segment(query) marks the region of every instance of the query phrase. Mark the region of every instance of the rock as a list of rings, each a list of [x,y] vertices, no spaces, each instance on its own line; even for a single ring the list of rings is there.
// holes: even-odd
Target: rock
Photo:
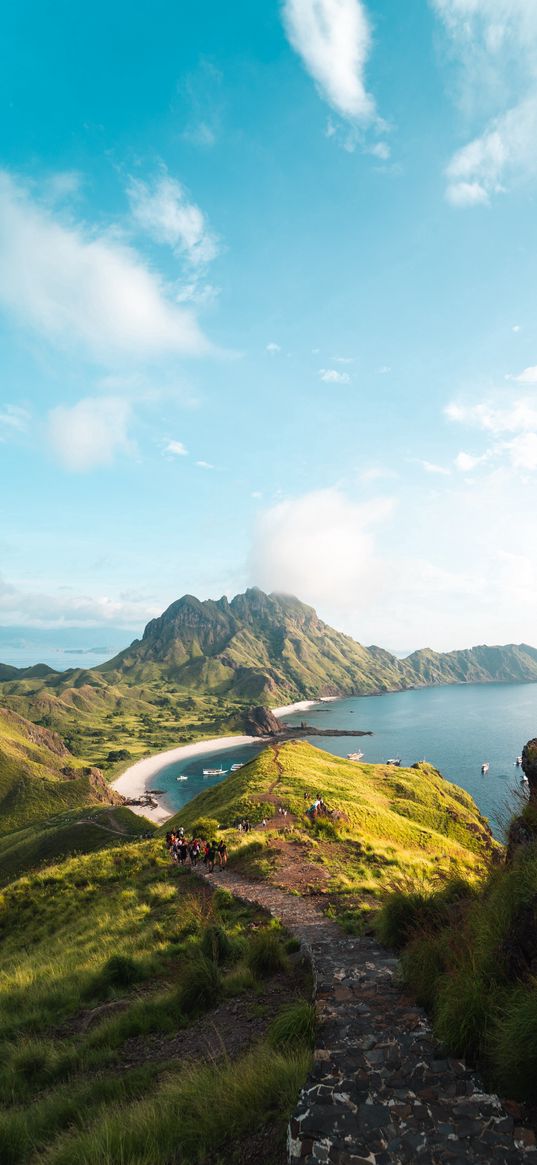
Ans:
[[[537,739],[535,738],[526,743],[522,751],[522,769],[528,780],[529,786],[530,800],[537,800]]]
[[[250,707],[245,714],[245,729],[247,734],[259,737],[276,735],[283,731],[283,726],[270,710],[262,706]]]

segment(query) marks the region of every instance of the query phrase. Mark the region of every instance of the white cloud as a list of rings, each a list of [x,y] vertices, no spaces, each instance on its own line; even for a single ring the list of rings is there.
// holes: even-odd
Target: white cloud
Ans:
[[[266,346],[266,350],[269,354],[274,355],[278,354],[282,351],[281,346],[274,342],[269,342]]]
[[[537,7],[527,0],[430,0],[432,6],[443,23],[460,67],[460,95],[466,116],[479,117],[485,124],[471,141],[456,152],[447,168],[447,198],[455,206],[475,206],[488,202],[494,194],[502,192],[519,179],[537,176],[537,157],[534,146],[537,129]]]
[[[358,605],[362,597],[369,596],[380,579],[372,531],[392,514],[393,502],[389,499],[378,499],[362,504],[355,503],[336,487],[312,492],[295,499],[283,501],[262,512],[258,518],[252,555],[251,575],[264,589],[293,593],[313,603],[332,603],[340,607]]]
[[[332,358],[334,362],[342,364],[350,364],[354,363],[355,357],[334,356]]]
[[[67,592],[65,587],[58,588],[58,594],[29,588],[27,584],[15,585],[0,577],[0,622],[6,626],[18,625],[46,628],[78,626],[82,624],[90,626],[99,626],[108,624],[138,628],[161,613],[162,607],[135,596],[92,596]]]
[[[301,58],[306,69],[314,79],[322,96],[343,118],[364,123],[372,121],[375,116],[375,104],[365,85],[365,68],[371,46],[371,33],[367,13],[361,0],[284,0],[283,9],[284,26],[289,42]]]
[[[537,384],[537,366],[532,366],[527,368],[521,373],[516,376],[510,378],[520,383],[529,384]]]
[[[512,331],[515,333],[519,333],[521,330],[521,326],[517,324],[512,326]]]
[[[537,402],[527,397],[511,401],[506,405],[500,406],[482,402],[472,405],[463,405],[455,402],[450,404],[446,407],[445,412],[448,418],[456,422],[469,424],[488,432],[498,434],[537,429]]]
[[[340,372],[334,369],[319,369],[319,377],[323,382],[341,384],[349,384],[351,379],[348,373],[344,372]]]
[[[131,411],[130,403],[123,398],[111,397],[90,398],[82,400],[72,407],[59,406],[51,410],[48,417],[48,436],[51,447],[61,464],[67,469],[74,472],[83,472],[111,463],[117,451],[128,451],[131,447],[128,435],[128,427]]]
[[[5,436],[8,433],[14,434],[16,432],[20,433],[27,430],[31,416],[28,410],[20,406],[10,404],[6,404],[0,412],[0,434],[3,428]]]
[[[32,199],[25,189],[4,171],[0,173],[0,304],[19,321],[56,344],[81,347],[90,357],[100,360],[149,357],[175,353],[201,354],[209,348],[193,314],[171,301],[160,278],[146,266],[138,253],[105,233],[93,231],[83,225],[62,219]]]
[[[150,184],[135,178],[130,179],[127,191],[134,220],[138,227],[158,243],[169,245],[176,254],[186,257],[193,266],[205,265],[216,258],[219,251],[218,241],[209,228],[205,215],[197,205],[189,200],[182,183],[163,173]]]
[[[385,365],[381,365],[377,370],[377,374],[380,375],[386,375],[390,373],[391,371],[391,366]]]
[[[173,456],[187,456],[188,451],[182,442],[175,440],[171,440],[166,444],[164,452]]]
[[[430,474],[448,476],[450,475],[450,470],[444,467],[426,460],[419,460],[419,463],[426,472]]]
[[[461,451],[455,459],[455,467],[462,472],[470,472],[474,469],[484,460],[484,456],[477,456],[471,455],[463,451]]]
[[[214,465],[204,460],[196,460],[196,466],[202,469],[207,470],[212,470],[216,467]]]
[[[527,432],[519,435],[507,444],[513,467],[517,470],[533,472],[537,469],[537,432]]]
[[[366,152],[382,161],[388,161],[391,156],[391,150],[389,146],[386,142],[381,141],[369,146]]]

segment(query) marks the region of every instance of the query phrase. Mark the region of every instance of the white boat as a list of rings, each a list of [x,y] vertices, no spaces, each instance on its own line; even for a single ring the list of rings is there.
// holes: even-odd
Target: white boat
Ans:
[[[399,767],[401,764],[401,760],[400,756],[395,758],[391,758],[387,759],[386,764],[390,766],[392,766]]]
[[[243,767],[243,763],[235,763],[231,765],[230,772],[233,772],[232,773],[237,771]]]
[[[490,768],[489,762],[483,762],[481,766],[481,773],[486,775],[489,771],[489,767]]]
[[[353,761],[358,762],[364,757],[364,753],[359,750],[359,751],[347,754],[347,759]]]
[[[179,781],[184,781],[188,780],[188,776],[184,775],[181,775],[176,778],[178,782]]]
[[[527,775],[526,777],[525,773],[521,779],[521,784],[524,785],[529,785],[529,781]]]
[[[216,776],[225,775],[228,770],[224,770],[221,766],[220,768],[211,768],[203,769],[203,776]]]
[[[515,764],[518,768],[519,767],[522,765],[522,756],[520,755],[516,757]]]

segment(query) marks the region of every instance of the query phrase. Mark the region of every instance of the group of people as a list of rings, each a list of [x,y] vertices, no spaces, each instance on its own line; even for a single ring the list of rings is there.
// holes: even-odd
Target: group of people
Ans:
[[[311,821],[315,821],[319,815],[326,814],[328,811],[323,798],[319,793],[306,811],[306,816],[308,816]],[[310,798],[309,794],[305,793],[303,798],[308,801]]]
[[[222,839],[218,842],[214,839],[210,840],[203,840],[195,837],[189,840],[185,836],[182,828],[177,831],[171,831],[166,834],[166,847],[172,860],[177,864],[184,867],[189,861],[190,867],[195,867],[199,862],[205,865],[209,873],[213,872],[216,864],[218,869],[222,870],[226,867],[228,858],[226,842]]]

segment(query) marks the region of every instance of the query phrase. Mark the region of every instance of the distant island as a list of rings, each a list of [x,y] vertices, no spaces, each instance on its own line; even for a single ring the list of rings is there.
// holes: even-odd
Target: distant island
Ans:
[[[529,645],[481,646],[441,654],[425,647],[402,660],[378,646],[367,647],[324,623],[312,608],[296,598],[252,588],[234,598],[202,601],[186,594],[146,626],[143,636],[108,661],[93,668],[75,668],[59,672],[43,664],[23,669],[0,664],[0,702],[31,721],[61,733],[72,752],[113,773],[129,759],[179,743],[231,732],[244,732],[251,706],[271,707],[324,697],[363,696],[443,684],[537,681],[537,650]]]

